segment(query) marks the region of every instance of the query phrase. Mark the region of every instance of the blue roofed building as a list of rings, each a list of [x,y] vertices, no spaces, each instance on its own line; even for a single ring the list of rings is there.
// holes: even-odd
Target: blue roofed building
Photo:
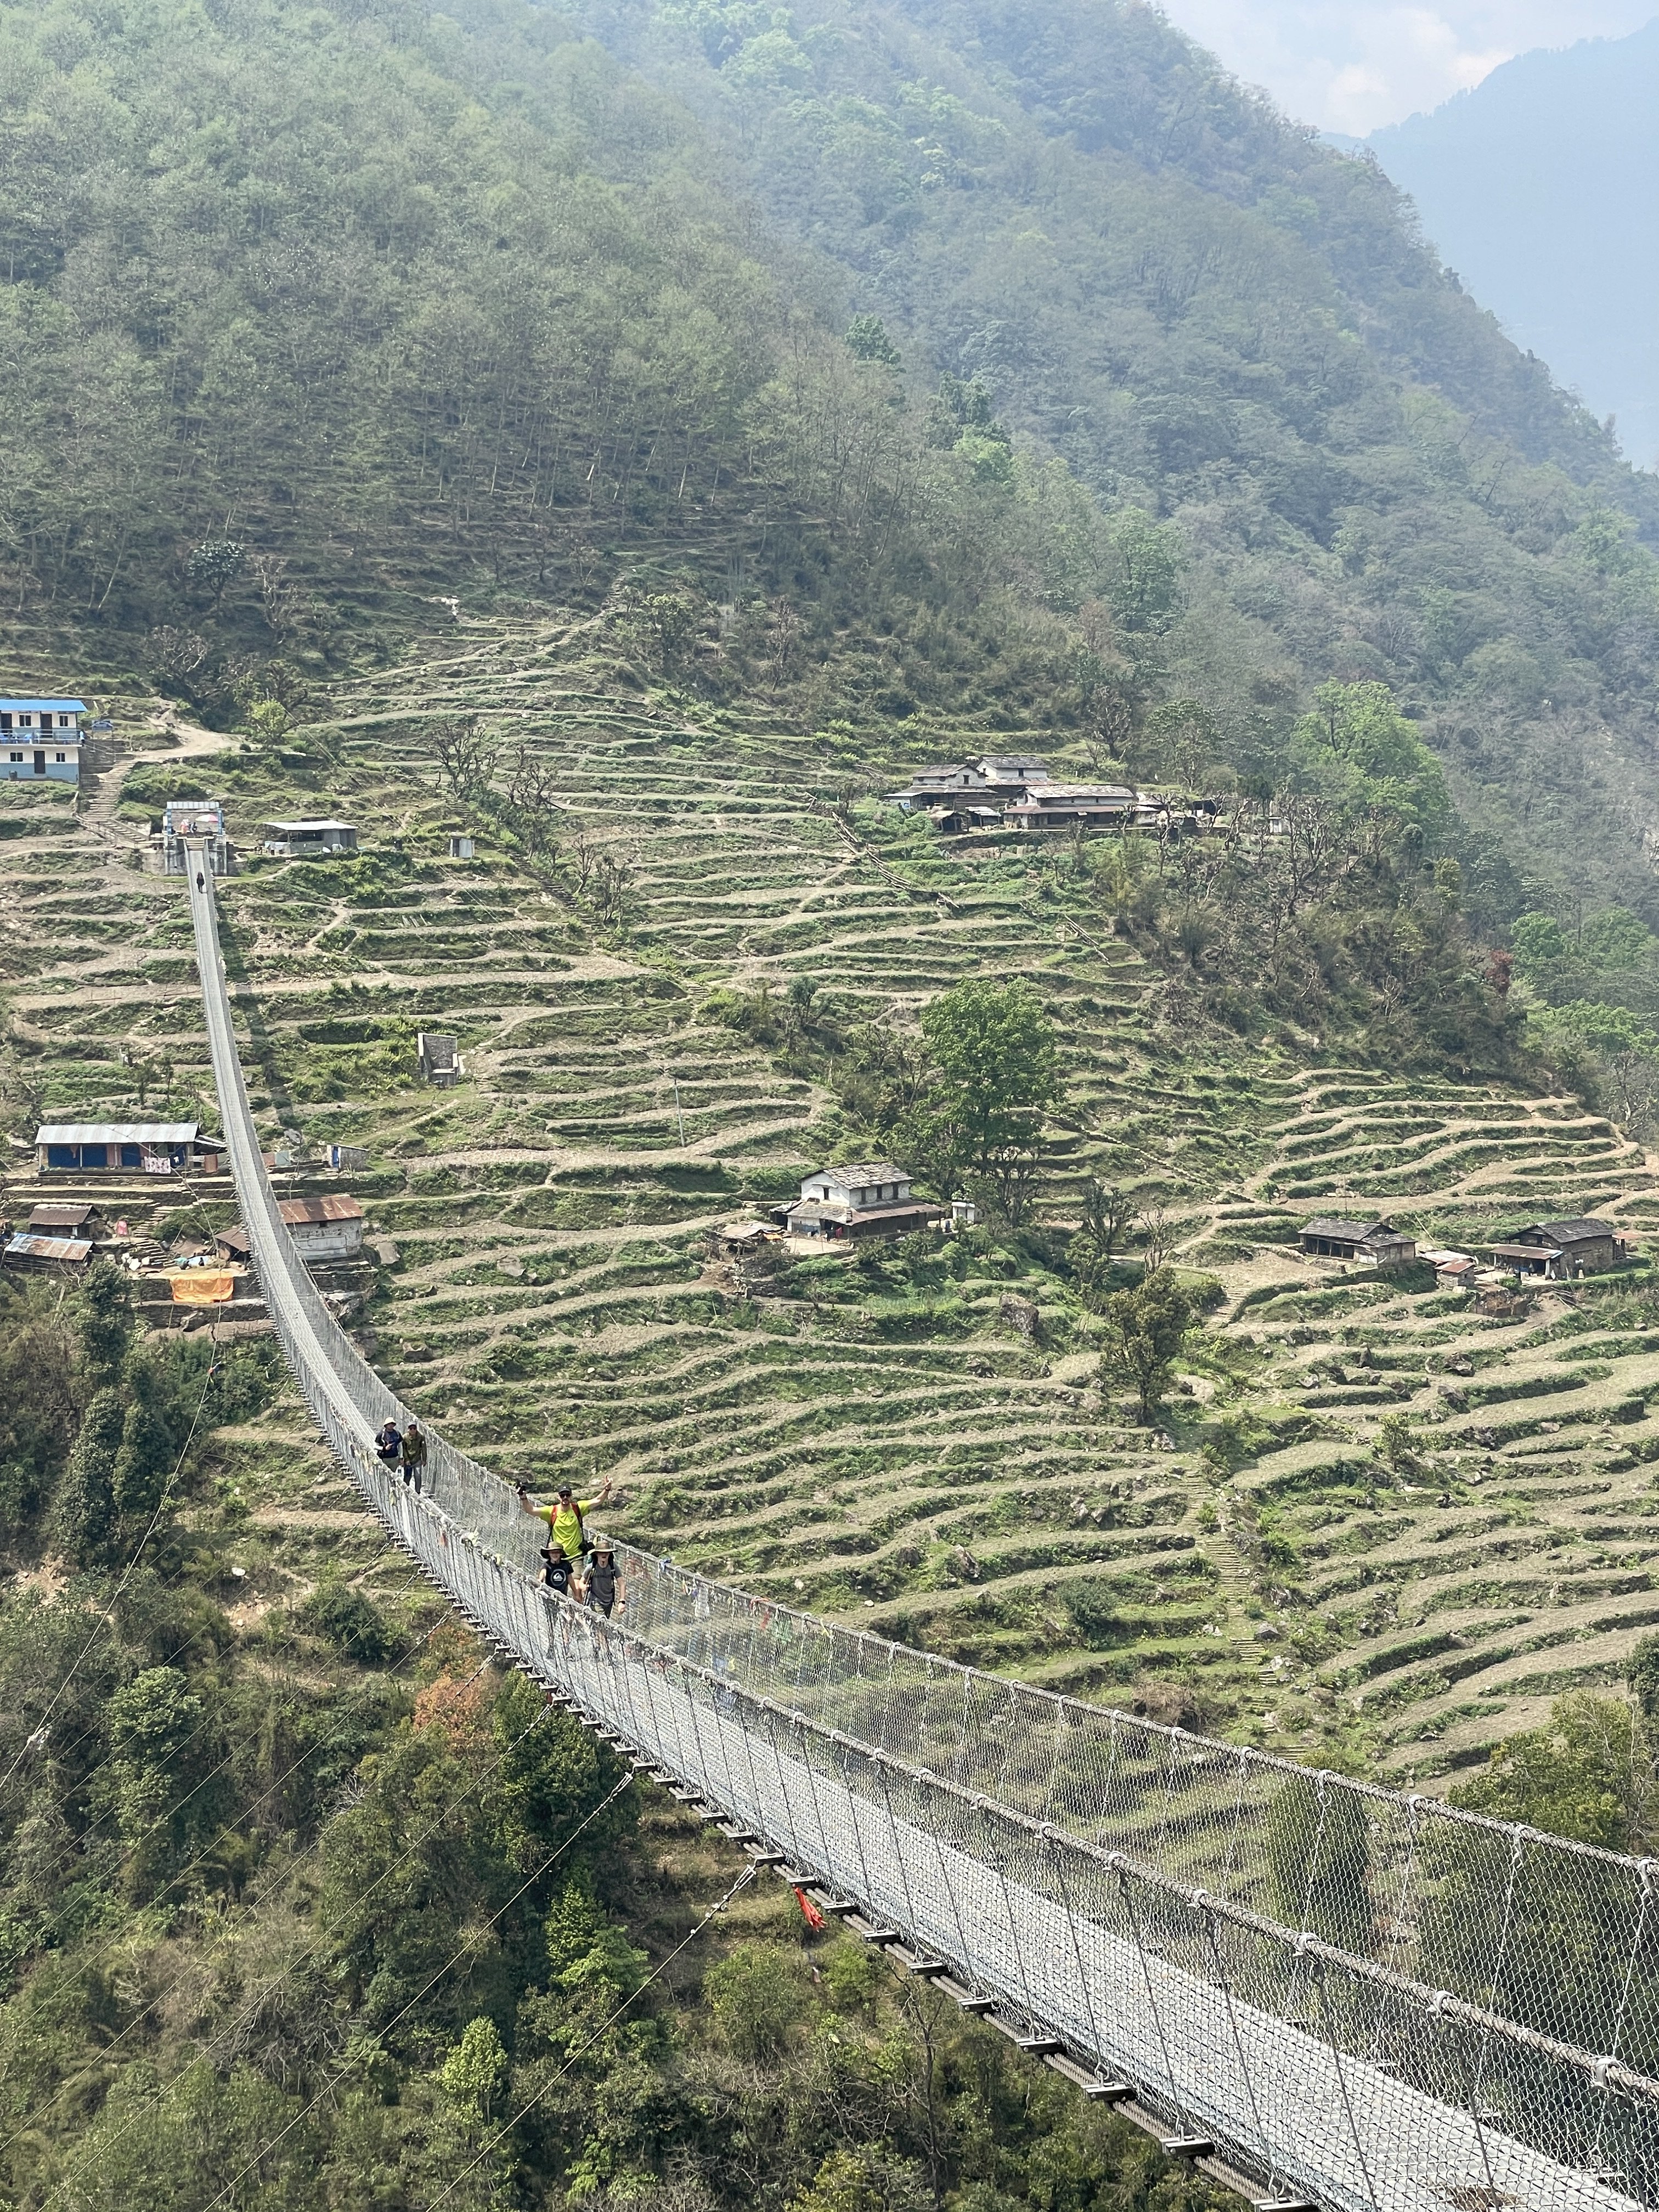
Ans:
[[[54,781],[78,785],[83,726],[87,711],[84,702],[76,698],[0,697],[0,778]]]

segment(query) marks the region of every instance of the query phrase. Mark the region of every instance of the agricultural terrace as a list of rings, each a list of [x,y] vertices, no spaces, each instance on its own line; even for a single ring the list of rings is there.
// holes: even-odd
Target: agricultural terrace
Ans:
[[[198,736],[114,770],[77,814],[62,793],[0,792],[10,1023],[0,1076],[15,1139],[37,1117],[187,1114],[214,1121],[182,886],[143,869],[145,827],[166,796],[219,793],[245,853],[267,817],[340,812],[363,831],[357,860],[253,863],[224,886],[228,951],[255,1107],[271,1134],[363,1146],[374,1270],[362,1325],[371,1354],[415,1407],[503,1473],[617,1478],[611,1526],[712,1573],[935,1650],[1309,1756],[1360,1739],[1400,1776],[1453,1772],[1575,1683],[1602,1678],[1659,1614],[1659,1287],[1645,1264],[1502,1321],[1478,1319],[1420,1277],[1370,1282],[1302,1261],[1294,1240],[1310,1212],[1383,1210],[1424,1241],[1478,1239],[1521,1218],[1597,1210],[1638,1231],[1659,1228],[1659,1189],[1641,1151],[1572,1101],[1406,1080],[1214,1042],[1178,1046],[1162,981],[1110,930],[1074,849],[940,848],[868,798],[894,763],[656,695],[575,630],[469,622],[398,666],[337,694],[333,720],[263,753]],[[801,1261],[750,1277],[709,1258],[708,1231],[781,1198],[850,1133],[823,1077],[825,1039],[978,974],[1030,978],[1060,1028],[1073,1073],[1028,1229]],[[326,1565],[387,1589],[407,1578],[336,1480],[290,1399],[216,1439],[213,1480],[189,1506],[188,1571],[235,1595],[246,1623],[299,1601]],[[1091,1175],[1133,1188],[1213,1304],[1158,1427],[1137,1426],[1066,1273],[1064,1233]],[[505,759],[519,746],[558,796],[558,851],[514,854],[487,793],[462,805],[439,782],[431,719],[474,714]],[[174,1237],[232,1217],[222,1184],[127,1193],[135,1223]],[[422,1027],[459,1035],[467,1073],[449,1092],[415,1086],[414,1036]],[[27,1152],[15,1150],[9,1210],[40,1196]],[[798,1022],[775,1016],[798,977],[813,988]],[[477,838],[475,858],[447,858],[454,830]]]

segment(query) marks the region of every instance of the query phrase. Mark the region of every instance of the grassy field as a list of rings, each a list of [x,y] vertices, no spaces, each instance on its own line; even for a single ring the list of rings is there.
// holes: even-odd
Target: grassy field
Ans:
[[[142,868],[145,825],[167,795],[222,794],[245,854],[268,816],[339,811],[362,830],[356,860],[251,863],[223,890],[246,1066],[262,1123],[369,1149],[359,1192],[380,1255],[364,1328],[374,1358],[419,1411],[503,1472],[617,1477],[611,1527],[724,1577],[935,1649],[1314,1759],[1338,1747],[1431,1784],[1539,1715],[1560,1688],[1606,1677],[1659,1612],[1659,1288],[1645,1263],[1503,1322],[1475,1318],[1425,1280],[1367,1281],[1300,1259],[1296,1229],[1313,1211],[1384,1212],[1424,1240],[1480,1239],[1531,1218],[1596,1210],[1639,1231],[1659,1221],[1659,1180],[1638,1148],[1571,1099],[1518,1097],[1193,1033],[1169,984],[1115,933],[1077,853],[939,849],[876,801],[884,768],[848,740],[760,727],[653,689],[583,629],[474,623],[335,696],[333,720],[275,754],[188,738],[114,772],[76,814],[61,795],[0,787],[9,1027],[0,1066],[9,1131],[27,1138],[34,1119],[183,1113],[214,1120],[181,887]],[[805,976],[817,1017],[843,1028],[980,973],[1030,977],[1062,1030],[1073,1079],[1045,1161],[1036,1226],[935,1251],[805,1260],[744,1282],[708,1255],[708,1230],[787,1194],[846,1133],[810,1050],[758,1047],[709,1014],[712,991],[785,997]],[[241,1619],[293,1602],[331,1560],[388,1587],[402,1577],[289,1404],[218,1439],[212,1492],[194,1501],[204,1577],[242,1565]],[[1158,1430],[1134,1425],[1066,1275],[1063,1232],[1088,1175],[1106,1175],[1167,1212],[1179,1263],[1213,1279],[1216,1305]],[[514,858],[488,809],[466,811],[439,790],[426,720],[464,713],[552,769],[565,808],[558,866]],[[128,1197],[167,1232],[230,1218],[222,1186]],[[459,1034],[468,1073],[453,1092],[416,1087],[413,1038],[422,1026]],[[596,853],[612,862],[611,903],[574,886]],[[42,1194],[16,1149],[9,1210]],[[995,733],[939,732],[941,757]],[[448,859],[450,831],[465,829],[477,856]]]

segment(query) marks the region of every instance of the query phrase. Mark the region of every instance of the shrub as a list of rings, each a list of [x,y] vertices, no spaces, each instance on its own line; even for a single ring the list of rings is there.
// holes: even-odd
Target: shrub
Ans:
[[[378,1607],[361,1591],[331,1577],[320,1583],[302,1605],[299,1615],[307,1626],[349,1657],[364,1665],[383,1664],[393,1651],[393,1639]]]

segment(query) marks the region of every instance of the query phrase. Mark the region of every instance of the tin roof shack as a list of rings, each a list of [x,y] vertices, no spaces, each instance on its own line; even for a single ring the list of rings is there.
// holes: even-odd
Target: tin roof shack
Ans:
[[[319,1197],[294,1199],[280,1202],[278,1212],[301,1257],[309,1262],[331,1262],[362,1258],[365,1226],[363,1209],[357,1199],[343,1194],[330,1194]]]
[[[67,1236],[40,1235],[24,1231],[12,1234],[6,1241],[2,1256],[6,1267],[29,1272],[55,1273],[79,1273],[93,1257],[94,1246],[90,1239]]]
[[[23,1226],[27,1234],[51,1237],[69,1237],[95,1242],[107,1235],[106,1225],[98,1208],[90,1203],[46,1203],[34,1206]]]
[[[1591,1216],[1553,1222],[1532,1224],[1518,1231],[1511,1242],[1492,1247],[1492,1260],[1512,1274],[1544,1279],[1564,1279],[1602,1271],[1618,1265],[1627,1256],[1627,1238],[1604,1221]]]
[[[1361,1266],[1391,1267],[1410,1266],[1418,1255],[1414,1240],[1395,1231],[1391,1223],[1379,1219],[1368,1224],[1334,1218],[1322,1218],[1305,1223],[1301,1234],[1301,1249],[1310,1255],[1338,1260]]]
[[[789,1234],[844,1240],[905,1234],[942,1219],[945,1209],[913,1198],[908,1174],[890,1160],[823,1169],[804,1179],[799,1200],[774,1210]]]
[[[454,1087],[464,1071],[464,1064],[458,1049],[458,1041],[455,1036],[422,1031],[417,1034],[416,1075],[419,1080],[439,1088]]]
[[[0,779],[56,781],[74,785],[79,781],[84,703],[78,698],[0,697]]]
[[[161,1175],[198,1172],[210,1175],[220,1173],[223,1140],[205,1134],[193,1123],[165,1123],[41,1125],[35,1138],[38,1166],[42,1172],[70,1170],[106,1172],[133,1170]]]
[[[262,849],[269,856],[281,858],[329,857],[341,854],[355,854],[360,848],[356,827],[331,819],[305,819],[287,821],[270,821],[264,824],[265,836]]]
[[[1474,1257],[1457,1250],[1419,1248],[1416,1257],[1435,1268],[1437,1288],[1443,1291],[1472,1291],[1479,1268]]]
[[[222,802],[216,798],[171,799],[165,805],[159,829],[152,830],[152,846],[159,845],[162,873],[181,877],[188,872],[187,840],[204,844],[211,873],[221,878],[233,872],[235,853],[225,832]]]

